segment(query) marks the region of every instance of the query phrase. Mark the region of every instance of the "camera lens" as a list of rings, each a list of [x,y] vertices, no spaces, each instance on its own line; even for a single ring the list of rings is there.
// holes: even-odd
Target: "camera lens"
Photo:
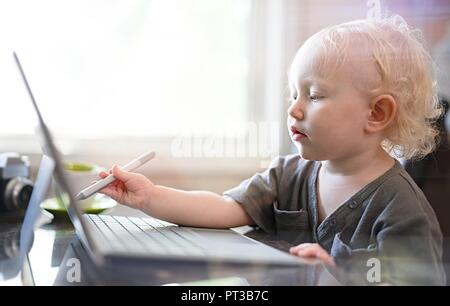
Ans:
[[[8,182],[5,191],[5,209],[11,211],[25,209],[28,205],[32,193],[33,187],[33,183],[29,179],[22,177],[17,177]]]
[[[0,238],[0,260],[4,260],[17,257],[19,255],[20,245],[19,246],[20,238],[20,229],[16,228],[14,228],[6,232],[1,233]]]
[[[32,194],[33,188],[31,185],[25,185],[20,191],[18,197],[18,199],[19,207],[24,208],[26,208],[28,204]]]

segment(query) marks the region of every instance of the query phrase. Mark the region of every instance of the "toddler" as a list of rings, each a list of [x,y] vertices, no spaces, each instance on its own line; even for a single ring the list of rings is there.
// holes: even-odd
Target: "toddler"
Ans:
[[[121,203],[139,209],[154,217],[185,226],[221,228],[255,225],[292,243],[291,253],[297,256],[319,258],[339,276],[339,271],[345,271],[344,283],[372,283],[367,274],[372,263],[379,262],[381,274],[375,281],[392,284],[445,284],[445,279],[441,259],[442,237],[436,217],[425,196],[395,158],[418,159],[432,151],[436,144],[437,132],[433,124],[441,114],[431,59],[420,38],[419,32],[412,30],[399,15],[379,21],[355,21],[326,28],[309,38],[298,51],[292,63],[288,77],[292,101],[288,110],[288,130],[299,154],[277,157],[266,171],[256,174],[222,195],[204,191],[183,191],[156,185],[140,174],[126,172],[115,166],[110,170],[117,180],[101,191]]]

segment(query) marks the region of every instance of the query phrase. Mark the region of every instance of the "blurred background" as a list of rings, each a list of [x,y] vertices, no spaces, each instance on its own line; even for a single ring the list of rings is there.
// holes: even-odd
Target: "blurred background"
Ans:
[[[37,168],[42,153],[34,135],[35,119],[29,99],[13,61],[12,52],[18,53],[42,113],[67,160],[91,162],[107,168],[114,164],[123,164],[147,150],[155,150],[157,158],[139,170],[156,183],[188,190],[201,189],[221,192],[234,186],[257,171],[261,171],[274,156],[293,152],[285,122],[288,103],[287,72],[294,55],[306,38],[326,26],[355,19],[374,18],[397,13],[422,30],[439,68],[441,95],[450,99],[450,86],[447,75],[450,65],[450,1],[297,0],[73,0],[1,0],[0,5],[0,152],[18,152],[30,157],[33,171]]]

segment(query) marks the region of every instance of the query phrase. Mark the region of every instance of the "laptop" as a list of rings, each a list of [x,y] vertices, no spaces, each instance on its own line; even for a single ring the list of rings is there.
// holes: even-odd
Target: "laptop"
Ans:
[[[43,119],[17,55],[15,52],[14,57],[38,119],[36,133],[45,157],[54,161],[54,178],[57,187],[56,191],[60,198],[65,204],[71,221],[75,229],[76,234],[90,257],[97,266],[134,261],[141,263],[178,263],[189,264],[193,263],[210,264],[252,265],[277,266],[298,266],[303,263],[301,259],[276,249],[231,230],[184,227],[169,223],[152,217],[141,218],[122,216],[84,214],[80,204],[75,197],[77,191],[73,190],[63,166],[61,153],[59,153],[48,128]]]

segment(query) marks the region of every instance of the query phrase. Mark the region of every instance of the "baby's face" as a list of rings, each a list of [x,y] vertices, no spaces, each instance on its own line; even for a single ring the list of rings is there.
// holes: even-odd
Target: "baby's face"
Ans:
[[[364,74],[364,66],[357,70],[353,67],[343,67],[331,78],[321,77],[309,63],[311,57],[306,50],[300,50],[293,62],[290,75],[291,105],[288,110],[288,128],[292,139],[302,157],[309,160],[337,160],[350,157],[362,152],[369,145],[364,128],[367,122],[370,112],[369,97],[354,87],[354,79]]]

